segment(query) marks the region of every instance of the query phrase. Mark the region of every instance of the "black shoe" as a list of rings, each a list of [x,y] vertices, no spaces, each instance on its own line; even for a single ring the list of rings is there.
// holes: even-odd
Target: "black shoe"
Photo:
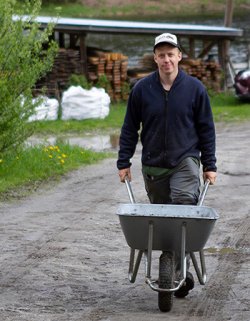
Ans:
[[[193,275],[189,272],[187,272],[186,278],[184,283],[179,290],[175,291],[174,293],[175,297],[179,298],[183,298],[188,295],[189,291],[190,290],[194,288],[194,280]]]

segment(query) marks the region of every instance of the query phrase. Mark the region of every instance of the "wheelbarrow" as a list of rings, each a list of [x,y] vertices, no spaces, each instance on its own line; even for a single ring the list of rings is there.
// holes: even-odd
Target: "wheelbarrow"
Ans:
[[[204,247],[214,226],[215,222],[219,216],[213,208],[202,205],[209,185],[209,181],[205,182],[197,205],[178,205],[146,204],[136,203],[132,190],[130,182],[125,180],[131,204],[120,204],[117,211],[123,233],[130,249],[130,257],[128,278],[131,283],[135,282],[142,257],[144,255],[146,264],[145,281],[151,289],[158,292],[158,307],[163,313],[171,310],[173,303],[173,294],[182,287],[185,282],[187,274],[187,258],[190,256],[200,284],[203,285],[206,283],[206,270],[204,252]],[[159,275],[158,279],[153,279],[151,275],[152,255],[152,251],[162,251],[159,261]],[[178,276],[175,272],[176,262],[175,262],[177,256],[180,269]],[[196,258],[197,254],[200,258],[200,263],[199,265]]]

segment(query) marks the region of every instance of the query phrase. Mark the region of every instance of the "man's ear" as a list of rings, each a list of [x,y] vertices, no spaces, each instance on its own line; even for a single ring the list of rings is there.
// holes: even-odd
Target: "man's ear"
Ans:
[[[154,59],[155,63],[157,63],[156,54],[154,52]]]
[[[179,63],[182,59],[182,53],[183,52],[179,51]]]

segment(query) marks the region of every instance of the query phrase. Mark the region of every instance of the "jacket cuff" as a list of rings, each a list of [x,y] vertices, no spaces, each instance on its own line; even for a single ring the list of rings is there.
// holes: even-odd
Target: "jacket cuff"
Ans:
[[[117,164],[118,171],[119,170],[127,168],[130,168],[132,164],[131,162],[127,163],[123,162],[120,162],[118,159]]]
[[[212,167],[211,165],[211,167],[207,166],[208,167],[203,167],[203,172],[209,172],[207,171],[217,172],[217,167],[215,166]]]

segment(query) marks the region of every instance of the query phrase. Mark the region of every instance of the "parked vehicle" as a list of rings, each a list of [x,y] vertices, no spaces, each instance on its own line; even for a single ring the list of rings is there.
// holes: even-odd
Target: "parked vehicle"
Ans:
[[[250,102],[250,69],[246,69],[239,71],[236,75],[234,80],[235,80],[234,86],[236,93],[237,96],[242,100],[249,100]]]

